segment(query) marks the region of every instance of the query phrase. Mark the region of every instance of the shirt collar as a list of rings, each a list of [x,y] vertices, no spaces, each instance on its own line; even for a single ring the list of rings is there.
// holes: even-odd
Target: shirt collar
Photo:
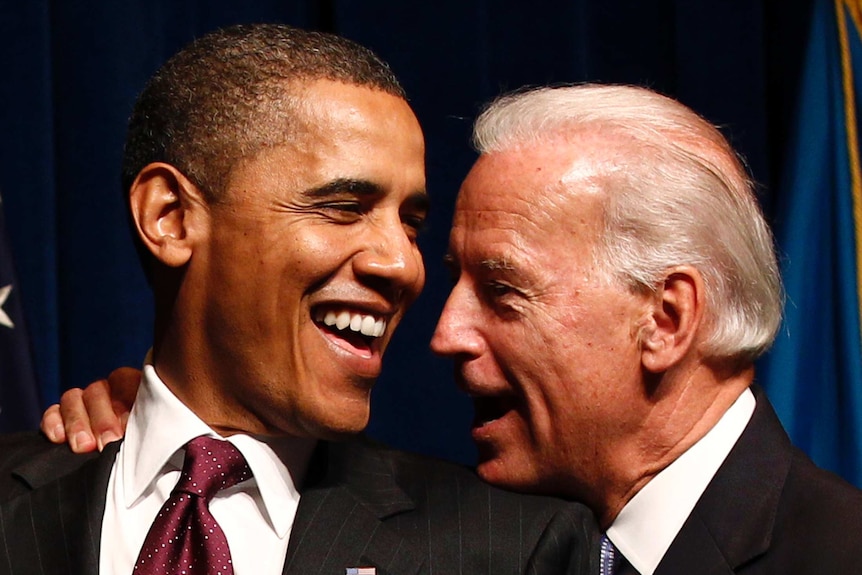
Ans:
[[[642,488],[624,507],[607,531],[607,536],[638,572],[644,575],[652,575],[704,491],[746,427],[753,413],[756,402],[751,390],[746,389],[709,432]]]
[[[156,373],[152,364],[147,361],[143,367],[142,380],[128,422],[125,439],[119,455],[123,490],[123,501],[128,509],[148,494],[161,474],[181,469],[183,458],[181,448],[194,437],[205,435],[223,439],[172,393]],[[253,483],[258,490],[271,526],[280,538],[286,537],[291,527],[294,513],[284,513],[287,508],[295,512],[299,499],[299,486],[307,468],[315,444],[314,440],[290,437],[268,438],[239,434],[227,438],[244,456],[254,476]]]

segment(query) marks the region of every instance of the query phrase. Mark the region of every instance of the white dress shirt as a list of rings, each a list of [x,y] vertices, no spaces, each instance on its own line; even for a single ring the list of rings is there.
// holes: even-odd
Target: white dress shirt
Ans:
[[[739,438],[752,416],[756,402],[752,392],[747,388],[711,430],[670,465],[659,473],[636,494],[625,506],[607,531],[607,536],[638,572],[644,575],[652,575],[713,477]]]
[[[179,478],[184,458],[183,445],[200,434],[221,438],[176,397],[157,376],[153,366],[148,363],[143,368],[142,382],[129,418],[125,439],[116,457],[109,481],[101,535],[100,574],[130,575],[151,524]],[[226,439],[236,446],[246,459],[254,477],[217,494],[210,503],[210,511],[223,530],[229,544],[236,575],[281,574],[289,538],[300,496],[298,489],[314,446],[314,441],[294,438],[265,439],[244,435],[234,435]]]

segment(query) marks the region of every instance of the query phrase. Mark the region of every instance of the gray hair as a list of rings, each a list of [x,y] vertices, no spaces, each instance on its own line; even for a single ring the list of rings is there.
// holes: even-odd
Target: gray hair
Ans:
[[[601,156],[611,146],[626,152],[613,157],[613,168],[595,167],[603,192],[604,229],[594,254],[597,264],[634,291],[654,290],[666,279],[669,268],[688,264],[700,270],[706,286],[706,320],[700,346],[707,359],[726,359],[748,364],[769,348],[780,325],[783,296],[772,237],[742,162],[722,134],[715,127],[682,104],[642,87],[587,85],[535,89],[508,95],[493,102],[479,117],[474,128],[474,145],[483,154],[531,146],[555,138],[589,134],[602,144],[589,152]]]

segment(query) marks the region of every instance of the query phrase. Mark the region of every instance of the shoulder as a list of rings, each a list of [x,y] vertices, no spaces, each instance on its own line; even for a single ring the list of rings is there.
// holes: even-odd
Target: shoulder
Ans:
[[[22,432],[9,434],[0,434],[0,468],[4,473],[24,462],[52,450],[56,447],[45,436],[38,432]]]
[[[55,477],[59,474],[78,467],[98,454],[77,455],[71,452],[66,445],[57,445],[50,442],[45,436],[38,432],[24,432],[11,434],[0,434],[0,500],[6,500],[32,489],[45,480]]]
[[[759,493],[760,500],[769,500],[775,497],[775,505],[766,507],[771,513],[762,515],[751,512],[745,522],[754,529],[756,524],[767,527],[763,532],[764,554],[750,564],[751,573],[766,572],[785,573],[789,575],[809,573],[855,573],[862,561],[862,492],[833,473],[818,467],[802,452],[794,447],[788,447],[789,461],[781,482],[761,482],[762,477],[754,475],[746,477],[750,485],[738,487],[746,493],[752,509],[757,505],[750,499]]]
[[[54,447],[44,436],[37,432],[21,432],[23,433],[4,434],[0,435],[0,500],[5,500],[27,490],[27,483],[14,471],[19,467],[43,455]]]
[[[431,547],[438,547],[431,557],[441,563],[446,554],[461,553],[463,560],[485,566],[499,566],[488,572],[573,573],[586,573],[593,545],[598,533],[593,514],[583,505],[550,497],[511,492],[490,485],[482,481],[471,468],[450,462],[388,448],[379,444],[363,441],[359,449],[385,460],[398,486],[416,503],[415,512],[400,518],[399,529],[415,529],[417,537],[429,537]]]
[[[792,461],[782,493],[776,517],[775,542],[786,548],[788,555],[807,554],[821,559],[820,565],[852,565],[855,569],[862,561],[862,491],[831,472],[819,468],[801,451],[794,449]]]
[[[735,462],[725,476],[728,480],[720,493],[727,497],[740,496],[748,505],[748,512],[741,520],[750,525],[757,523],[772,526],[764,542],[766,553],[758,563],[780,573],[853,572],[862,561],[862,492],[836,475],[815,465],[808,456],[792,444],[762,390],[754,388],[757,404],[752,420],[726,463]],[[757,515],[751,510],[759,505],[765,513]]]
[[[799,449],[793,447],[793,457],[783,496],[786,505],[799,508],[807,513],[822,515],[825,509],[837,513],[837,517],[829,515],[830,521],[843,520],[862,522],[862,491],[832,472],[818,467]]]
[[[550,517],[557,510],[569,504],[559,499],[545,496],[516,493],[492,486],[482,481],[470,467],[436,458],[398,450],[366,440],[362,442],[361,449],[373,451],[388,462],[396,481],[403,490],[418,500],[426,499],[439,495],[450,501],[458,501],[461,507],[475,505],[508,508],[514,506],[522,510],[524,514],[539,517]]]
[[[833,473],[817,466],[803,451],[792,445],[770,404],[759,390],[755,390],[758,406],[752,421],[752,440],[758,444],[756,448],[748,449],[762,460],[773,458],[775,465],[768,471],[762,471],[753,477],[771,483],[772,474],[783,474],[782,481],[775,482],[780,488],[775,516],[775,536],[797,542],[803,548],[814,554],[819,541],[831,540],[824,549],[845,543],[847,548],[855,548],[854,554],[862,561],[862,491]]]

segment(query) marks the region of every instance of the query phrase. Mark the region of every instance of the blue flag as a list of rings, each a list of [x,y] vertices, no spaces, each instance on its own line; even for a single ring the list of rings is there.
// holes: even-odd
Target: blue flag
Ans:
[[[775,226],[787,296],[785,323],[773,349],[763,361],[761,381],[793,440],[820,465],[836,472],[862,487],[862,339],[860,335],[862,216],[862,179],[859,150],[859,97],[862,93],[862,55],[860,2],[849,0],[815,0],[794,128],[788,152]]]
[[[2,208],[2,199],[0,199],[0,432],[6,432],[30,429],[35,429],[38,424],[41,412],[37,385],[27,333],[25,329],[16,279],[14,272],[11,250],[8,244]]]

